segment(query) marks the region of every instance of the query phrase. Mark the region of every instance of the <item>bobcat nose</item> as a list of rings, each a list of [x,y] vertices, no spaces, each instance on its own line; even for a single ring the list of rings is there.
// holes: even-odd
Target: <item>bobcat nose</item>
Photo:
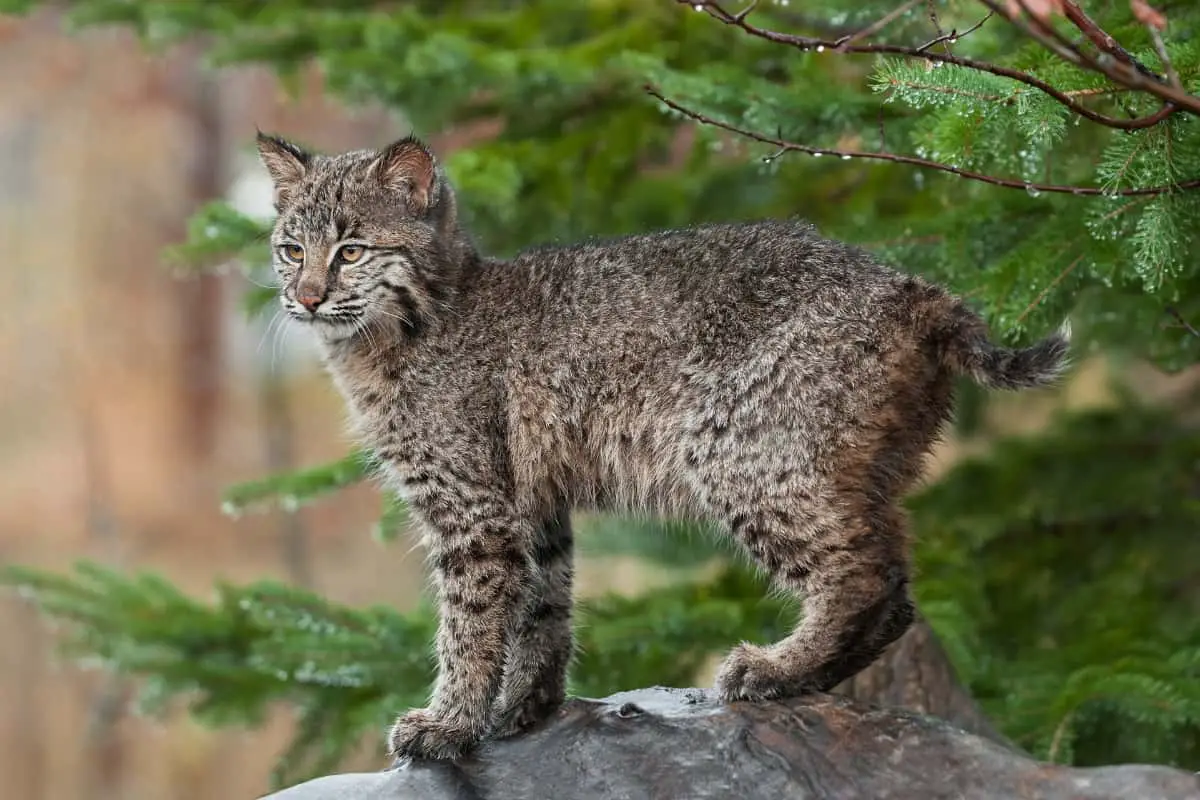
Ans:
[[[297,301],[302,305],[310,312],[315,312],[319,306],[326,298],[326,293],[322,290],[315,287],[302,287],[297,290],[296,297]]]

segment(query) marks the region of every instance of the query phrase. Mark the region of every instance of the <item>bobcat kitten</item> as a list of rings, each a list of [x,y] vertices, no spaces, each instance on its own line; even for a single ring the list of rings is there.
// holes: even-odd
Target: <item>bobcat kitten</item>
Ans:
[[[278,215],[271,240],[286,313],[316,332],[328,370],[348,403],[357,432],[375,452],[423,527],[439,601],[438,676],[428,708],[402,715],[389,736],[396,757],[454,758],[487,736],[520,730],[546,717],[563,701],[565,673],[571,654],[572,506],[636,511],[713,521],[738,541],[779,586],[805,597],[803,621],[789,637],[771,646],[738,645],[719,669],[717,691],[730,702],[826,691],[863,669],[908,628],[914,614],[909,592],[908,541],[899,497],[918,477],[924,456],[951,410],[953,379],[964,374],[987,386],[1012,389],[1050,384],[1066,365],[1066,332],[1020,351],[995,347],[979,317],[942,288],[883,267],[861,250],[822,238],[807,223],[776,221],[699,227],[525,251],[509,262],[479,255],[458,220],[455,198],[433,153],[411,136],[381,150],[321,156],[260,132],[259,152],[274,182]]]

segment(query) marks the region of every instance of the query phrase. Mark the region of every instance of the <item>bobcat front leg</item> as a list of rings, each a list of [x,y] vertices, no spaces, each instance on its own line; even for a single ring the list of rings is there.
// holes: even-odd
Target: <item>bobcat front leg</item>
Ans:
[[[540,527],[532,552],[535,572],[532,589],[508,652],[502,693],[497,706],[497,736],[507,736],[524,730],[549,716],[565,700],[566,674],[572,651],[571,614],[572,610],[573,540],[568,508],[564,505]]]
[[[432,497],[426,495],[418,505],[427,523],[440,615],[437,639],[438,677],[429,707],[408,712],[397,721],[390,734],[390,751],[399,758],[455,759],[489,734],[494,722],[493,713],[501,685],[506,649],[515,629],[529,582],[529,551],[534,529],[514,514],[511,504],[501,494],[483,494],[475,484],[460,492],[439,491]]]

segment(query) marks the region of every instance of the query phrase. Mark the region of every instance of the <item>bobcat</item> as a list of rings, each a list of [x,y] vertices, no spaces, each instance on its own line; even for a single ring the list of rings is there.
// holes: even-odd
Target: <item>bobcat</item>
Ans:
[[[979,317],[942,288],[887,268],[859,249],[820,237],[812,226],[794,221],[719,224],[525,251],[507,262],[478,254],[460,221],[454,195],[432,151],[411,136],[380,150],[322,156],[260,132],[258,150],[273,180],[278,216],[271,239],[283,307],[291,318],[313,330],[358,434],[373,449],[424,530],[441,611],[436,646],[439,670],[429,707],[402,715],[389,736],[395,757],[454,759],[488,736],[506,735],[537,723],[561,704],[571,651],[572,507],[627,510],[709,521],[737,540],[777,585],[805,597],[804,618],[792,635],[769,647],[742,643],[727,656],[715,682],[723,700],[757,700],[826,691],[868,666],[913,620],[906,526],[897,498],[919,477],[924,456],[951,412],[954,377],[965,374],[986,386],[1010,389],[1050,385],[1067,365],[1066,329],[1025,350],[996,347]]]

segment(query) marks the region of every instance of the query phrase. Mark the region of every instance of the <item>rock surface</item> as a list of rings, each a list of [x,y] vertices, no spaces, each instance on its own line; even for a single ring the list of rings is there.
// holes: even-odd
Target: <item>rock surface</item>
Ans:
[[[418,763],[378,773],[334,775],[289,788],[260,800],[713,800],[729,798],[736,800],[983,800],[1019,798],[1030,800],[1200,800],[1200,775],[1159,766],[1129,765],[1083,769],[1043,764],[997,742],[962,731],[941,720],[904,711],[873,708],[831,694],[763,704],[723,704],[705,690],[655,688],[617,694],[603,700],[572,700],[540,727],[521,736],[488,744],[472,757],[454,764]]]

